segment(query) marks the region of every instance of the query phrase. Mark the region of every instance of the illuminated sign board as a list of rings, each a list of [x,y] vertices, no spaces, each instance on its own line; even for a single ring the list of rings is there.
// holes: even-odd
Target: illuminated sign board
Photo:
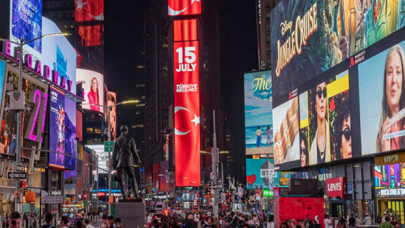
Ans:
[[[171,16],[180,16],[193,15],[197,15],[201,14],[201,0],[168,0],[168,15]]]
[[[94,71],[83,69],[78,69],[76,74],[78,82],[82,82],[82,86],[83,92],[82,90],[84,101],[82,106],[84,110],[85,109],[101,112],[103,112],[104,98],[104,79],[103,75]]]

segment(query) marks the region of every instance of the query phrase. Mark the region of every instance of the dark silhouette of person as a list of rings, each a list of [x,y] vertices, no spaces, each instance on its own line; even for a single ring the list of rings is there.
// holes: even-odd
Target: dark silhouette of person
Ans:
[[[128,180],[130,180],[134,196],[137,198],[140,198],[140,195],[138,193],[138,189],[135,172],[134,165],[141,165],[142,163],[137,152],[136,147],[135,141],[132,137],[128,135],[128,127],[125,125],[120,126],[121,134],[116,140],[114,144],[113,157],[113,169],[117,170],[118,176],[118,181],[120,184],[122,192],[124,199],[126,199],[130,196],[127,192],[126,181],[128,175]]]

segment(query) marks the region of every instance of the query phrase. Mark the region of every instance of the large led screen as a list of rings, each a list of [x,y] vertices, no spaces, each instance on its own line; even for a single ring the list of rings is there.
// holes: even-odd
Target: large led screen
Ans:
[[[403,1],[381,0],[377,1],[343,0],[339,1],[321,0],[282,0],[271,12],[271,55],[274,93],[273,97],[277,98],[291,91],[316,76],[391,34],[404,26],[404,15],[405,5]]]
[[[255,72],[245,73],[244,77],[245,111],[245,131],[246,153],[247,155],[272,153],[273,149],[273,145],[272,141],[273,136],[272,115],[272,100],[271,77],[271,71],[262,71],[260,72]]]
[[[201,14],[201,0],[168,0],[168,15],[171,16],[177,16],[196,15]]]
[[[82,90],[84,100],[83,105],[83,109],[93,110],[96,111],[103,112],[104,100],[104,80],[103,75],[94,71],[82,69],[77,69],[76,73],[77,81],[82,82],[82,86],[83,92]]]
[[[260,189],[269,189],[271,192],[273,189],[274,179],[275,177],[273,159],[246,159],[246,183],[247,189],[255,189],[256,187]]]
[[[76,156],[76,103],[65,97],[65,95],[62,91],[55,88],[51,87],[50,92],[50,117],[49,130],[50,134],[49,141],[49,146],[50,150],[58,152],[63,154],[50,153],[49,158],[49,165],[61,169],[74,170],[76,166],[76,159],[63,155],[66,154],[73,156]]]
[[[358,66],[359,78],[359,89],[361,134],[362,154],[364,155],[396,150],[405,148],[405,70],[405,58],[404,54],[405,46],[405,41],[396,45],[365,61]]]
[[[22,38],[25,42],[42,36],[42,0],[10,0],[10,41],[18,42]],[[38,39],[24,46],[24,51],[28,52],[35,58],[40,60],[41,56],[41,52],[42,40]],[[16,45],[11,44],[13,48]]]
[[[375,173],[375,184],[376,194],[378,198],[405,197],[405,163],[397,163],[393,164],[375,166],[374,175]]]
[[[28,105],[24,115],[23,128],[23,143],[24,147],[32,148],[33,147],[38,148],[43,140],[42,135],[44,131],[45,121],[47,112],[48,94],[48,85],[36,80],[23,78],[23,90],[25,93],[25,103]],[[15,73],[19,70],[15,68],[7,68],[5,83],[8,84],[4,99],[1,118],[0,139],[0,153],[4,153],[14,155],[16,154],[16,142],[17,124],[15,114],[13,111],[6,111],[4,107],[10,106],[10,96],[12,92],[17,90],[18,86],[18,75]],[[23,150],[23,157],[31,158],[31,151],[27,150]]]
[[[42,65],[47,65],[53,70],[59,73],[59,77],[63,77],[65,77],[66,81],[68,80],[72,81],[72,87],[71,92],[76,95],[76,85],[75,87],[76,79],[76,51],[70,43],[65,36],[52,36],[46,38],[46,42],[43,43],[47,45],[42,45]],[[58,28],[56,24],[43,16],[42,21],[42,25],[43,29],[42,32],[44,35],[48,34],[61,33],[60,29]],[[60,78],[59,83],[63,80]]]
[[[352,146],[352,138],[350,106],[349,77],[347,70],[339,74],[331,77],[323,81],[315,84],[305,91],[275,108],[274,109],[274,126],[275,130],[274,143],[274,156],[276,165],[281,165],[289,164],[290,168],[301,166],[302,167],[346,159],[353,157]]]
[[[85,47],[98,46],[104,44],[102,39],[104,31],[103,20],[104,22],[104,0],[76,0],[75,3],[76,8],[75,13],[75,21],[79,24],[77,27],[77,32],[81,39],[80,46]],[[93,21],[99,21],[97,22],[91,22]]]
[[[116,101],[116,93],[112,92],[109,91],[107,97],[107,105],[108,107],[113,106],[113,107],[110,112],[110,118],[109,120],[110,124],[110,128],[111,140],[114,141],[115,141],[116,137],[116,106],[115,106],[117,102]]]

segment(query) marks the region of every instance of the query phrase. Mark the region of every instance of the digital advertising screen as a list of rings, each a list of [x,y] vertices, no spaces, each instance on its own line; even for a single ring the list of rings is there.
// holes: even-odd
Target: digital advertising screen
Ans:
[[[404,16],[405,4],[401,1],[382,0],[378,1],[367,1],[355,0],[351,1],[305,0],[292,1],[288,0],[283,0],[270,12],[271,46],[271,60],[273,80],[273,97],[277,98],[289,92],[334,66],[388,36],[404,26]]]
[[[20,38],[24,39],[25,42],[33,39],[42,36],[42,0],[10,0],[10,40],[18,43]],[[24,51],[30,54],[36,59],[41,59],[42,39],[38,39],[38,40],[31,42],[24,46]],[[13,49],[17,45],[11,44]]]
[[[393,164],[375,166],[374,172],[375,176],[375,184],[376,194],[378,198],[389,198],[393,197],[401,198],[405,197],[405,163],[397,163]]]
[[[168,15],[171,16],[180,16],[193,15],[197,15],[201,14],[201,0],[168,0]]]
[[[273,185],[275,181],[275,175],[274,168],[273,159],[246,159],[246,183],[247,189],[256,189],[256,187],[260,189],[266,189],[272,191],[273,189]]]
[[[403,41],[359,64],[358,68],[359,80],[360,118],[361,134],[362,154],[365,155],[401,149],[405,148],[405,66],[405,58],[404,54],[405,46],[405,41]]]
[[[79,24],[76,29],[81,39],[80,46],[85,47],[89,47],[102,45],[103,43],[102,37],[104,33],[104,26],[102,23],[104,21],[104,0],[76,0],[75,3],[76,10],[75,11],[75,21]],[[102,22],[100,23],[88,23],[92,21],[97,21]]]
[[[3,95],[3,91],[5,78],[6,62],[0,60],[0,107],[4,107],[2,105],[3,99],[1,98],[5,97]],[[0,114],[0,120],[1,118],[1,112]]]
[[[103,75],[94,71],[83,69],[76,69],[76,78],[77,82],[82,82],[82,86],[83,92],[82,90],[84,101],[82,107],[83,109],[92,110],[96,111],[103,112],[104,100],[104,79]]]
[[[50,93],[50,104],[49,143],[49,147],[51,151],[55,151],[64,154],[49,153],[49,165],[53,167],[61,169],[74,170],[76,166],[76,159],[63,155],[66,154],[76,157],[76,103],[68,99],[62,91],[51,86]]]
[[[111,130],[110,135],[111,133],[111,140],[114,141],[115,141],[116,137],[116,106],[115,106],[117,102],[116,101],[116,93],[112,92],[109,91],[107,97],[107,106],[114,106],[110,112],[110,122]]]
[[[23,89],[25,93],[25,101],[28,107],[24,115],[23,128],[23,143],[24,147],[39,147],[43,140],[43,135],[48,105],[48,85],[44,83],[31,78],[27,80],[24,76],[23,83]],[[16,144],[17,124],[15,116],[15,112],[10,111],[6,112],[5,108],[2,107],[0,135],[0,153],[4,153],[12,155],[16,155]],[[18,75],[15,73],[19,70],[15,68],[7,68],[6,69],[5,83],[11,84],[10,91],[5,91],[3,99],[3,107],[7,107],[10,103],[10,96],[13,91],[17,90],[18,86]],[[22,157],[31,158],[31,151],[25,150],[24,149]]]
[[[65,36],[51,36],[46,38],[45,45],[42,45],[42,65],[46,65],[59,73],[59,82],[61,82],[61,77],[65,77],[66,81],[71,79],[72,83],[72,87],[71,92],[76,95],[76,52],[74,48],[70,43]],[[43,17],[42,20],[42,34],[46,35],[47,34],[61,33],[60,29],[58,28],[56,24],[47,18]]]
[[[245,98],[244,96],[245,118],[245,131],[246,153],[248,155],[263,154],[268,154],[273,152],[273,131],[272,102],[271,75],[271,71],[260,71],[254,72],[245,73],[244,78],[244,90]]]

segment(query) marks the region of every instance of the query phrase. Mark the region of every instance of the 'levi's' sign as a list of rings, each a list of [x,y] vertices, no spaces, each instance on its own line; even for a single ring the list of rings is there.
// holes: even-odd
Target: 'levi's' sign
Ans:
[[[346,178],[344,177],[337,177],[339,178],[334,178],[326,179],[327,196],[328,198],[332,197],[337,198],[341,198],[341,199],[345,198],[345,192],[346,194],[345,188]]]

